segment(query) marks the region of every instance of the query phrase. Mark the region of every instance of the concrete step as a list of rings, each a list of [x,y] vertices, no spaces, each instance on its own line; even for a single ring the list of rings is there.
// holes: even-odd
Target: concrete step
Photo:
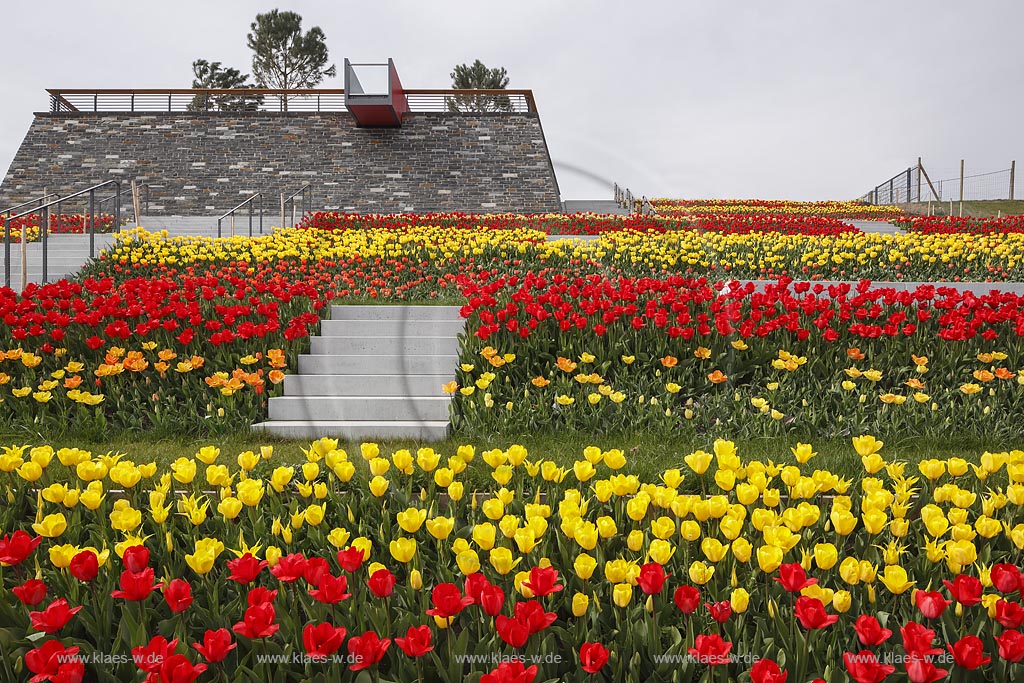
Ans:
[[[366,440],[387,439],[403,439],[432,442],[442,440],[448,436],[449,424],[447,419],[430,421],[323,421],[301,420],[271,421],[255,424],[251,427],[256,431],[284,438],[311,440],[326,436],[358,442]]]
[[[300,355],[298,361],[298,374],[305,375],[385,375],[393,374],[416,375],[453,375],[458,365],[458,356],[453,353],[444,355],[403,355],[397,357],[391,354],[379,355],[322,355],[308,354]]]
[[[430,397],[330,396],[283,396],[270,398],[269,403],[269,420],[353,421],[436,421],[447,420],[450,401],[449,397]]]
[[[562,203],[565,213],[590,213],[620,215],[629,215],[628,210],[619,206],[614,200],[567,200]]]
[[[359,305],[336,305],[331,307],[331,320],[461,320],[459,313],[460,307],[454,306]]]
[[[313,336],[311,340],[310,353],[322,355],[358,355],[362,354],[377,355],[389,354],[394,356],[423,355],[455,355],[458,351],[458,340],[455,336],[443,337],[392,336],[376,337],[355,337]]]
[[[353,396],[440,397],[445,396],[441,387],[454,378],[452,374],[411,375],[393,374],[369,375],[297,375],[286,375],[283,384],[285,396]]]
[[[455,337],[464,330],[465,322],[461,317],[457,319],[425,320],[403,319],[378,320],[362,319],[332,319],[323,321],[321,325],[321,334],[325,336],[338,337],[346,336],[361,337],[380,337],[385,336],[408,337],[414,336],[423,337]]]

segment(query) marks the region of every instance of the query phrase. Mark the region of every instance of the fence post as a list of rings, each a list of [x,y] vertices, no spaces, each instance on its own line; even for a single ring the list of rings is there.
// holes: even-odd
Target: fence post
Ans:
[[[41,256],[42,260],[42,273],[41,282],[46,284],[48,273],[48,248],[49,206],[44,206],[40,223],[41,241],[42,252]],[[27,268],[23,259],[23,280],[26,280]],[[27,241],[23,239],[23,243]]]
[[[959,211],[961,218],[963,213],[964,189],[964,168],[965,164],[963,159],[961,159],[960,166],[960,174],[959,197]]]
[[[89,254],[92,259],[95,255],[95,222],[94,217],[95,201],[94,203],[95,189],[89,191],[88,209],[89,231]]]
[[[10,266],[11,246],[11,221],[6,217],[4,217],[4,242],[5,258],[4,262],[5,276],[5,287],[11,287],[11,270]]]
[[[1009,200],[1014,201],[1015,181],[1015,160],[1011,161],[1010,174]]]
[[[906,202],[909,203],[911,202],[911,177],[912,169],[908,167],[906,174],[906,190],[907,194],[906,198]]]
[[[917,201],[921,203],[921,179],[922,161],[921,157],[918,157],[917,171]]]
[[[132,179],[131,186],[136,227],[138,227],[140,216],[140,199],[139,190],[136,179]]]
[[[285,227],[285,197],[283,191],[280,195],[280,204],[281,220],[280,225],[282,229]]]

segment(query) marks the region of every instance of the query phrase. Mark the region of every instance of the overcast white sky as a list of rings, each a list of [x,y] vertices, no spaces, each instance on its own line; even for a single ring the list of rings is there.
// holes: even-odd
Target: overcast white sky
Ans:
[[[323,87],[341,87],[341,60],[372,61],[393,57],[406,88],[449,87],[451,66],[476,59],[509,69],[510,87],[534,89],[563,196],[570,199],[608,196],[610,189],[586,174],[630,186],[639,196],[851,199],[922,157],[933,176],[945,177],[965,157],[969,173],[1008,168],[1011,159],[1024,159],[1021,27],[1024,23],[1022,0],[788,0],[627,2],[532,0],[485,2],[367,0],[360,2],[246,2],[235,0],[121,2],[94,0],[31,2],[0,0],[3,54],[0,72],[0,169],[7,169],[35,111],[47,108],[45,87],[189,87],[192,61],[200,56],[251,71],[245,36],[255,14],[276,7],[300,12],[307,26],[321,25],[340,76]]]

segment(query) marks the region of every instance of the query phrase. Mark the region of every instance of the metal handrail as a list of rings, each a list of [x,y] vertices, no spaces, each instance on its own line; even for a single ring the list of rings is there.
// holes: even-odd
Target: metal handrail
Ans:
[[[11,287],[11,225],[14,220],[40,212],[40,236],[42,256],[42,281],[46,283],[48,272],[48,252],[49,210],[51,206],[57,206],[58,226],[59,230],[60,205],[70,200],[88,194],[88,214],[87,227],[90,238],[90,258],[95,257],[95,225],[94,221],[96,201],[95,192],[100,189],[111,185],[115,186],[115,228],[120,231],[121,216],[120,189],[122,183],[118,180],[108,180],[39,206],[4,219],[5,287]]]
[[[303,217],[312,210],[312,184],[307,183],[294,193],[287,197],[282,196],[281,208],[282,212],[282,227],[284,227],[285,219],[287,215],[287,208],[290,204],[291,211],[290,216],[291,217],[290,226],[293,227],[296,225],[296,207],[295,198],[302,195],[302,211],[300,216]]]
[[[46,194],[39,198],[27,201],[4,210],[0,210],[0,216],[5,216],[23,207],[43,201],[47,198],[53,196],[59,196],[59,194],[51,192]]]
[[[261,191],[252,195],[242,202],[222,215],[217,220],[217,234],[218,238],[222,237],[222,221],[226,218],[231,217],[231,236],[235,236],[235,215],[237,211],[243,207],[248,206],[248,211],[249,237],[253,237],[253,227],[254,207],[253,203],[258,197],[260,201],[258,210],[259,214],[259,230],[261,235],[263,231],[263,195]]]
[[[50,99],[50,111],[56,113],[161,111],[165,112],[188,111],[189,105],[199,98],[207,112],[215,97],[229,97],[238,100],[252,100],[241,110],[256,111],[315,111],[320,112],[347,111],[344,103],[345,89],[276,89],[256,88],[222,89],[46,89]],[[403,89],[411,113],[451,112],[450,103],[484,97],[502,98],[509,106],[498,113],[537,112],[536,102],[531,89]],[[283,104],[287,100],[287,109]]]
[[[144,206],[143,211],[148,212],[149,192],[149,185],[144,183],[142,184],[137,184],[135,187],[141,195],[144,188],[145,190],[145,198],[139,201]],[[116,195],[112,195],[108,197],[97,200],[96,205],[98,207],[116,198],[133,192],[133,187],[129,187],[123,190],[122,190]]]

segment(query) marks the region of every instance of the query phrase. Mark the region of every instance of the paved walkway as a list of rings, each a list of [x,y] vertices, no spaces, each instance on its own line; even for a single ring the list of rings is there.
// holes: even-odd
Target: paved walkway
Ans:
[[[846,220],[846,222],[866,233],[892,234],[896,234],[904,232],[902,229],[888,222],[880,221],[858,220]]]

